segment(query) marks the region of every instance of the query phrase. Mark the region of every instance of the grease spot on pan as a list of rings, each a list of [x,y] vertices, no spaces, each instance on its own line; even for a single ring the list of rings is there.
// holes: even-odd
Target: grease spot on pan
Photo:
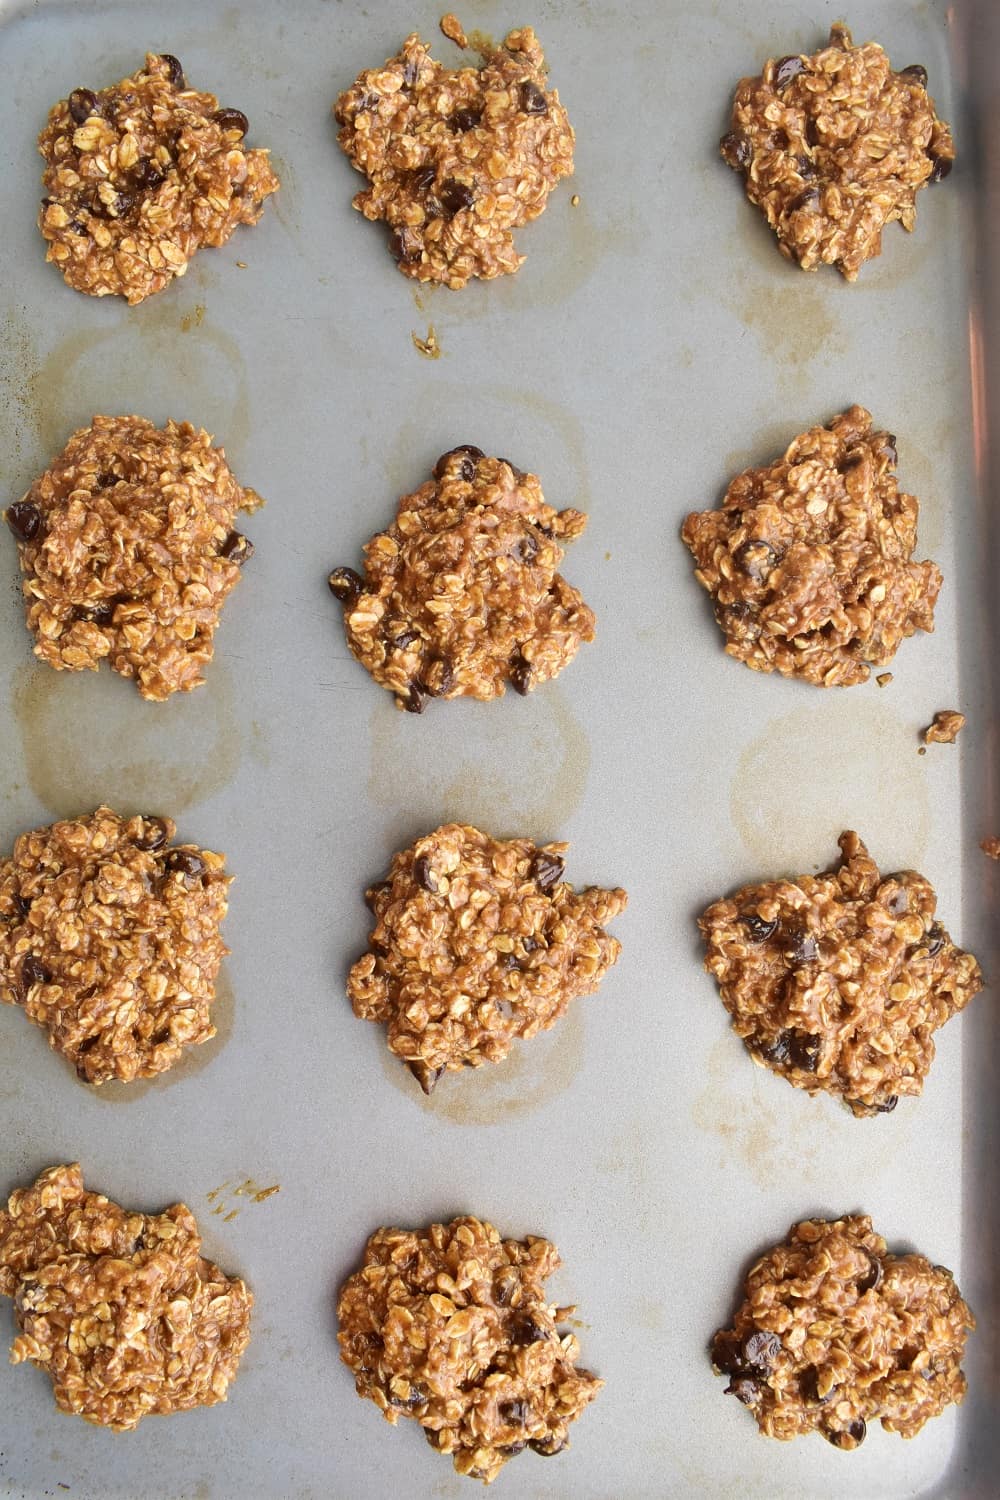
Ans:
[[[104,800],[122,814],[162,811],[174,817],[231,783],[241,762],[243,746],[234,681],[226,663],[218,658],[207,667],[207,683],[190,694],[178,694],[164,703],[146,703],[131,684],[105,668],[96,673],[58,672],[31,659],[15,672],[12,704],[21,739],[23,772],[37,797],[55,817],[72,817],[91,811]]]
[[[512,1051],[502,1063],[443,1074],[432,1095],[426,1097],[403,1063],[384,1046],[380,1048],[380,1061],[386,1079],[422,1111],[454,1125],[496,1125],[530,1113],[568,1090],[582,1067],[584,1056],[584,1023],[577,1000],[552,1029],[526,1041],[515,1041]]]
[[[838,861],[837,838],[844,829],[857,830],[882,868],[919,868],[927,845],[930,819],[928,788],[918,760],[912,753],[913,727],[900,721],[885,705],[865,701],[863,687],[829,691],[836,696],[815,701],[821,690],[804,688],[813,701],[777,719],[742,752],[730,788],[731,821],[754,859],[758,879],[827,869]],[[903,643],[902,651],[919,650],[919,639]]]

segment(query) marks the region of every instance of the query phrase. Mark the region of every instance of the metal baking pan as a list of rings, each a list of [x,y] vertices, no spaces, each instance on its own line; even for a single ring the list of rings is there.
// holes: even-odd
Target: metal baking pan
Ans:
[[[208,1252],[256,1290],[255,1336],[227,1404],[115,1437],[58,1414],[41,1373],[0,1368],[0,1491],[117,1500],[246,1497],[463,1497],[473,1493],[406,1423],[393,1431],[356,1395],[335,1349],[334,1293],[374,1227],[475,1211],[511,1234],[546,1233],[564,1252],[553,1296],[579,1305],[584,1362],[608,1383],[553,1464],[528,1454],[506,1468],[495,1493],[541,1500],[727,1496],[766,1500],[995,1495],[997,1464],[997,1009],[988,993],[943,1032],[924,1098],[863,1122],[751,1066],[701,965],[694,917],[710,899],[750,878],[827,866],[842,828],[858,828],[885,869],[916,865],[935,882],[945,922],[997,974],[1000,876],[976,844],[999,829],[996,460],[988,448],[1000,206],[997,15],[989,0],[855,0],[845,16],[858,38],[879,38],[897,65],[924,62],[960,156],[947,185],[920,195],[916,234],[894,230],[856,285],[789,267],[715,151],[736,80],[772,56],[821,44],[841,3],[649,0],[460,6],[467,29],[536,25],[578,135],[577,174],[520,239],[528,260],[515,279],[416,295],[349,201],[359,182],[337,150],[330,106],[337,92],[417,29],[446,57],[437,8],[418,3],[174,4],[1,0],[0,450],[11,500],[94,411],[188,418],[209,428],[268,505],[247,524],[258,551],[226,610],[207,686],[185,700],[152,706],[112,674],[57,675],[35,664],[22,622],[12,541],[0,539],[1,847],[22,830],[99,804],[176,815],[182,836],[226,851],[234,874],[219,1038],[160,1082],[88,1092],[16,1010],[0,1013],[0,1188],[5,1192],[50,1163],[80,1158],[89,1184],[136,1208],[185,1199],[200,1218]],[[445,1079],[429,1102],[344,1000],[344,978],[368,931],[362,892],[397,847],[449,817],[571,844],[570,878],[627,886],[620,965],[557,1029],[495,1068]],[[716,503],[729,476],[857,399],[898,435],[901,481],[921,498],[920,551],[945,571],[936,634],[903,645],[892,684],[828,692],[752,674],[727,658],[677,531],[686,511]],[[347,654],[325,571],[349,562],[443,450],[468,440],[539,473],[549,500],[590,513],[564,569],[598,613],[598,635],[559,680],[524,700],[433,705],[421,719],[399,713]],[[909,1443],[878,1430],[851,1456],[814,1440],[769,1443],[711,1373],[706,1350],[750,1257],[805,1214],[866,1210],[889,1239],[952,1266],[980,1321],[967,1356],[970,1396]],[[258,227],[197,258],[184,280],[136,309],[75,295],[45,263],[34,219],[40,190],[35,138],[54,99],[125,75],[150,47],[179,55],[192,81],[250,115],[253,143],[271,146],[283,185]],[[944,706],[970,716],[960,741],[917,756],[917,730]],[[430,362],[413,347],[432,322],[442,353]],[[247,1180],[281,1189],[261,1203],[235,1190]]]

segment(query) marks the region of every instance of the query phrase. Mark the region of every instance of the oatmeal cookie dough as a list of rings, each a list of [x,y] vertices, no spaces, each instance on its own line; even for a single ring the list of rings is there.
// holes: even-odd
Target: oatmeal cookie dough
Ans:
[[[357,1017],[386,1024],[389,1050],[403,1060],[428,1094],[444,1071],[502,1061],[515,1038],[530,1038],[552,1026],[576,998],[596,991],[607,970],[617,961],[621,946],[603,927],[626,908],[627,894],[621,889],[588,888],[577,893],[563,878],[567,844],[536,846],[528,839],[496,840],[472,827],[452,824],[439,828],[393,858],[387,878],[365,894],[375,919],[368,952],[351,967],[347,991]]]
[[[966,1393],[966,1379],[960,1367],[968,1334],[976,1324],[949,1271],[918,1254],[892,1255],[866,1215],[832,1221],[808,1220],[794,1225],[787,1240],[759,1258],[746,1279],[745,1298],[731,1327],[717,1331],[710,1352],[716,1372],[730,1377],[726,1390],[750,1409],[762,1433],[785,1441],[817,1430],[835,1447],[852,1451],[864,1441],[867,1423],[879,1419],[885,1429],[908,1439]]]
[[[942,710],[935,713],[932,724],[925,729],[923,736],[925,744],[938,743],[952,744],[966,724],[966,716],[955,710]]]
[[[729,166],[744,174],[748,199],[760,208],[777,236],[780,252],[807,270],[832,263],[848,281],[855,281],[862,263],[880,254],[883,228],[896,220],[909,232],[915,226],[917,193],[926,183],[939,181],[950,172],[955,153],[950,128],[937,116],[924,67],[916,63],[894,73],[885,52],[875,42],[855,47],[848,29],[839,22],[832,27],[828,45],[815,54],[770,59],[759,77],[741,79],[734,99],[730,129],[721,142],[721,154]]]
[[[177,58],[149,53],[142,71],[98,92],[80,86],[53,107],[37,144],[46,164],[39,226],[48,245],[46,259],[56,264],[70,287],[94,296],[121,295],[135,305],[184,274],[191,258],[202,245],[223,246],[239,224],[255,224],[261,216],[265,199],[279,187],[265,150],[245,148],[248,120],[239,109],[220,108],[216,96],[189,88]]]
[[[205,1042],[216,1034],[210,1015],[220,961],[228,951],[218,932],[227,910],[228,878],[222,855],[188,844],[172,845],[176,825],[169,818],[137,816],[126,820],[104,805],[91,816],[57,823],[20,836],[11,858],[0,861],[0,1002],[22,1005],[28,1017],[47,1031],[51,1047],[66,1056],[83,1080],[93,1084],[155,1076],[177,1063],[185,1047]]]
[[[430,698],[493,698],[504,695],[508,682],[521,695],[561,673],[583,643],[593,640],[596,619],[580,595],[556,570],[564,554],[560,542],[575,540],[585,529],[586,517],[577,510],[556,511],[544,501],[539,480],[504,459],[487,457],[477,447],[462,445],[439,458],[432,479],[400,499],[395,522],[365,545],[365,578],[349,568],[335,568],[327,581],[343,606],[348,647],[375,680],[395,694],[398,707],[420,714]]]
[[[241,569],[254,550],[248,538],[233,527],[239,509],[252,510],[262,503],[253,490],[239,486],[221,448],[214,448],[209,434],[182,421],[159,429],[145,418],[95,416],[90,427],[78,430],[24,497],[6,509],[5,519],[18,544],[28,628],[36,638],[35,655],[58,670],[97,670],[102,659],[135,684],[143,698],[161,702],[177,691],[189,692],[203,683],[202,667],[213,658],[213,638],[224,601],[239,580]]]
[[[461,289],[472,276],[488,279],[516,271],[525,258],[517,253],[512,232],[540,215],[557,180],[573,171],[574,133],[556,91],[546,89],[546,64],[533,30],[527,27],[509,33],[503,44],[485,53],[482,66],[452,70],[433,60],[416,32],[407,38],[399,55],[377,68],[364,71],[350,89],[340,95],[334,108],[341,146],[356,169],[367,177],[370,186],[353,197],[353,206],[371,220],[384,220],[390,229],[389,248],[404,276]],[[450,15],[448,35],[465,47],[461,26]]]
[[[718,982],[722,1000],[754,1061],[781,1075],[798,1088],[842,1096],[857,1117],[892,1111],[900,1095],[919,1095],[935,1052],[933,1033],[982,990],[984,979],[975,957],[958,949],[935,916],[936,895],[926,878],[910,870],[883,877],[855,832],[844,832],[840,837],[841,864],[835,871],[749,885],[710,906],[698,921],[707,949],[705,966]]]
[[[895,474],[897,456],[895,436],[873,429],[870,413],[858,405],[795,438],[781,460],[739,474],[730,482],[721,509],[688,514],[681,533],[696,562],[696,577],[712,597],[727,653],[758,671],[798,677],[820,686],[848,686],[868,681],[871,667],[889,663],[901,642],[918,630],[932,632],[934,608],[943,577],[934,562],[913,562],[919,505],[916,498],[899,490]]]
[[[548,1304],[543,1283],[561,1263],[556,1247],[545,1239],[503,1240],[493,1225],[469,1216],[419,1232],[383,1227],[369,1238],[362,1267],[343,1284],[338,1304],[340,1356],[354,1374],[358,1395],[373,1401],[393,1426],[401,1416],[419,1422],[431,1447],[451,1457],[458,1473],[491,1483],[508,1460],[527,1449],[549,1457],[568,1447],[568,1427],[605,1384],[588,1371],[574,1368],[580,1351],[575,1335],[557,1330],[557,1320],[573,1311]]]
[[[11,1363],[31,1362],[50,1376],[57,1405],[64,1411],[119,1432],[135,1429],[144,1416],[168,1414],[224,1401],[250,1336],[252,1295],[242,1280],[229,1277],[203,1256],[195,1218],[183,1203],[154,1215],[127,1211],[103,1196],[85,1190],[79,1164],[48,1168],[31,1187],[13,1192],[0,1216],[0,1293],[13,1298],[18,1334],[11,1348]]]

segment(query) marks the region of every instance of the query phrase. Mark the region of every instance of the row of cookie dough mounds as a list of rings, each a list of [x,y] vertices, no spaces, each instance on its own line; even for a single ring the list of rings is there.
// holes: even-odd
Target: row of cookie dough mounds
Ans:
[[[895,474],[897,452],[895,436],[873,428],[870,414],[858,405],[795,438],[780,460],[739,473],[728,486],[721,509],[689,514],[681,533],[695,560],[697,579],[711,596],[728,653],[755,670],[797,677],[819,686],[849,686],[868,681],[872,665],[887,665],[903,640],[918,630],[930,632],[942,575],[933,561],[913,562],[919,506],[916,498],[899,490]]]
[[[745,886],[732,896],[713,903],[699,920],[707,951],[705,966],[718,982],[722,1000],[753,1059],[810,1093],[827,1092],[843,1099],[857,1117],[892,1111],[900,1096],[920,1095],[935,1052],[933,1033],[982,990],[984,979],[975,957],[957,948],[936,916],[936,896],[928,880],[911,870],[883,877],[855,832],[841,835],[842,860],[837,870]]]
[[[237,513],[261,505],[260,496],[236,482],[222,449],[213,447],[209,433],[171,420],[162,430],[140,416],[96,416],[88,428],[80,429],[21,499],[7,508],[4,517],[17,543],[28,628],[35,637],[35,655],[58,670],[96,670],[104,659],[122,676],[133,679],[142,696],[155,702],[201,685],[203,666],[211,660],[220,611],[254,547],[234,526]]]
[[[348,567],[337,567],[329,576],[329,588],[343,605],[348,648],[376,681],[394,693],[398,706],[420,714],[430,698],[493,698],[504,695],[508,682],[521,695],[556,676],[594,635],[595,617],[578,592],[556,570],[564,554],[560,543],[581,536],[587,517],[573,509],[557,511],[545,502],[538,478],[504,459],[489,457],[473,445],[462,445],[439,458],[432,479],[399,500],[395,521],[365,544],[365,577]]]
[[[188,844],[174,845],[175,824],[168,818],[136,816],[126,820],[104,805],[92,815],[26,833],[17,840],[11,858],[0,861],[0,1001],[22,1006],[27,1016],[47,1032],[51,1046],[69,1059],[82,1079],[91,1084],[150,1077],[169,1069],[188,1046],[204,1043],[216,1034],[210,1014],[220,962],[228,951],[218,931],[227,910],[228,878],[222,855]]]
[[[528,1039],[553,1026],[577,997],[594,992],[620,954],[620,944],[603,929],[626,908],[625,891],[592,887],[576,893],[564,878],[566,844],[535,845],[528,839],[497,840],[473,827],[451,824],[438,829],[394,856],[387,878],[369,890],[366,898],[375,918],[367,953],[351,967],[347,992],[357,1017],[386,1025],[388,1048],[407,1065],[427,1094],[445,1071],[503,1061],[516,1038]]]
[[[949,174],[955,154],[950,129],[937,115],[927,88],[927,69],[916,63],[894,73],[883,49],[875,42],[856,47],[846,26],[835,23],[827,46],[812,55],[790,55],[768,61],[760,75],[742,79],[735,94],[729,132],[721,139],[721,154],[729,166],[744,174],[747,196],[764,214],[783,255],[809,271],[821,264],[832,264],[851,282],[865,261],[880,255],[883,229],[896,220],[909,232],[915,225],[917,191]]]
[[[886,1430],[911,1439],[928,1421],[965,1397],[967,1381],[960,1367],[968,1334],[976,1324],[949,1271],[917,1253],[893,1255],[866,1215],[833,1220],[807,1220],[794,1225],[787,1239],[758,1258],[745,1279],[745,1296],[730,1327],[717,1331],[710,1350],[715,1371],[730,1377],[726,1390],[749,1408],[763,1434],[785,1441],[817,1430],[838,1449],[854,1450],[865,1440],[867,1424],[878,1419]]]
[[[179,1203],[159,1214],[129,1212],[97,1193],[85,1191],[79,1164],[49,1168],[31,1187],[13,1192],[0,1216],[0,1293],[13,1299],[17,1333],[11,1351],[12,1364],[29,1361],[50,1376],[57,1405],[66,1412],[120,1432],[131,1430],[147,1415],[164,1415],[224,1401],[249,1340],[253,1297],[242,1280],[229,1277],[202,1255],[197,1223],[187,1206]]]
[[[98,92],[81,86],[53,107],[37,144],[46,164],[39,226],[48,246],[46,258],[57,265],[69,286],[93,296],[120,295],[135,305],[184,273],[199,247],[224,245],[238,225],[258,222],[266,198],[280,187],[265,150],[245,148],[248,120],[239,109],[220,108],[216,96],[189,88],[177,58],[149,53],[143,69]]]
[[[368,220],[384,220],[390,229],[389,248],[401,272],[412,279],[461,288],[473,277],[488,279],[516,271],[525,258],[516,249],[513,232],[541,214],[557,181],[573,171],[574,133],[556,92],[547,89],[543,52],[531,27],[511,32],[501,45],[484,52],[481,68],[450,69],[435,60],[416,32],[407,38],[400,53],[378,68],[365,70],[334,104],[340,144],[355,168],[368,178],[369,186],[354,197],[354,205]],[[442,20],[442,29],[463,48],[468,44],[459,23],[450,15]]]
[[[550,1305],[543,1285],[561,1262],[555,1246],[543,1238],[503,1239],[491,1224],[469,1216],[421,1232],[382,1227],[367,1241],[363,1266],[345,1281],[338,1302],[340,1356],[354,1374],[358,1395],[374,1402],[393,1426],[402,1417],[418,1422],[432,1448],[450,1456],[458,1473],[490,1484],[510,1459],[528,1450],[549,1458],[568,1446],[568,1429],[605,1383],[576,1364],[580,1351],[577,1337],[556,1325],[576,1310]]]

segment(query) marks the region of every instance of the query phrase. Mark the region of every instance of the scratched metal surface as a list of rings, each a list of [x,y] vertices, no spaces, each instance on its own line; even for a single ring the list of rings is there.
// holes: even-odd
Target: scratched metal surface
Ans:
[[[553,1293],[580,1306],[583,1358],[608,1384],[554,1464],[527,1455],[505,1469],[496,1493],[549,1500],[706,1495],[808,1500],[996,1493],[996,1011],[989,995],[944,1032],[925,1097],[865,1123],[751,1068],[700,965],[693,914],[743,879],[826,865],[842,827],[858,827],[885,868],[915,865],[932,877],[950,928],[996,972],[999,877],[975,845],[999,827],[995,551],[985,399],[972,400],[968,335],[990,315],[988,212],[997,215],[997,161],[975,150],[976,104],[987,109],[999,54],[972,6],[857,0],[847,17],[858,36],[880,38],[898,66],[921,60],[959,139],[960,164],[945,187],[921,195],[916,235],[896,231],[856,286],[788,268],[714,151],[735,80],[773,55],[816,46],[840,3],[536,3],[526,11],[467,0],[461,19],[496,34],[531,18],[578,132],[578,174],[520,239],[529,259],[515,280],[416,298],[349,201],[357,182],[335,146],[330,100],[416,27],[435,38],[439,9],[418,3],[176,4],[23,2],[0,3],[0,451],[9,501],[94,411],[187,417],[211,429],[268,506],[247,524],[258,551],[226,613],[207,687],[183,702],[147,706],[117,677],[54,675],[34,665],[20,615],[11,538],[0,538],[0,838],[99,803],[176,815],[182,835],[227,851],[235,883],[219,1039],[169,1077],[128,1094],[86,1091],[17,1011],[0,1014],[0,1187],[4,1192],[55,1160],[81,1158],[90,1184],[138,1208],[185,1199],[201,1218],[208,1252],[256,1289],[255,1337],[227,1405],[114,1437],[56,1413],[42,1374],[0,1367],[0,1489],[6,1495],[100,1497],[462,1497],[472,1492],[408,1425],[388,1429],[336,1359],[333,1293],[375,1226],[474,1210],[510,1232],[551,1235],[566,1259]],[[623,958],[598,995],[503,1067],[446,1080],[429,1104],[345,1004],[343,976],[368,931],[360,892],[395,847],[448,817],[572,843],[570,877],[627,886]],[[902,648],[892,685],[831,694],[751,674],[726,658],[676,532],[687,509],[714,503],[730,474],[856,399],[898,435],[902,481],[922,498],[921,549],[945,569],[937,633]],[[433,705],[422,719],[401,715],[349,658],[324,573],[348,562],[441,451],[468,440],[538,471],[550,498],[591,515],[565,569],[599,614],[599,636],[555,685],[496,705]],[[804,1214],[862,1209],[889,1238],[953,1266],[981,1321],[968,1355],[971,1397],[908,1444],[878,1430],[849,1457],[820,1442],[767,1443],[711,1374],[704,1347],[729,1311],[746,1260]],[[254,143],[271,145],[284,186],[258,228],[197,259],[185,280],[138,309],[74,295],[44,263],[33,221],[39,189],[34,140],[50,102],[80,83],[99,87],[135,67],[146,47],[178,54],[193,82],[248,112]],[[917,757],[917,730],[946,705],[970,715],[960,742]],[[259,1205],[233,1194],[245,1177],[282,1190]],[[444,353],[430,363],[413,346],[432,322]]]

